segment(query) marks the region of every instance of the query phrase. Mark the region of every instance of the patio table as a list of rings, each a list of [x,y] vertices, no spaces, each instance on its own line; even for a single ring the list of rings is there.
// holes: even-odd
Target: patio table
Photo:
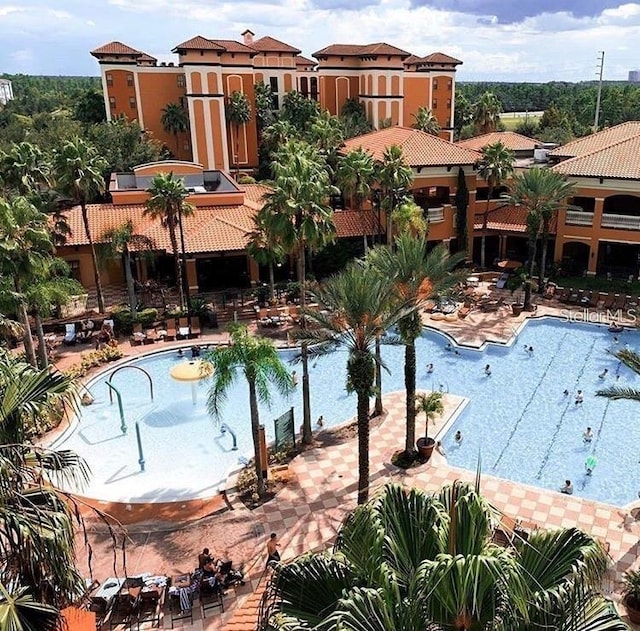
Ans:
[[[97,599],[102,598],[109,603],[120,590],[125,582],[125,578],[117,578],[111,577],[106,579],[92,597]]]

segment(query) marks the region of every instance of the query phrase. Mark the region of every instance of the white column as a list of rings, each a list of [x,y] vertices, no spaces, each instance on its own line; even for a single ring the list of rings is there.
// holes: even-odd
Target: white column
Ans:
[[[133,72],[136,103],[137,112],[138,116],[138,122],[141,129],[144,130],[144,121],[142,109],[142,105],[140,95],[140,91],[138,75],[138,71],[136,68]]]

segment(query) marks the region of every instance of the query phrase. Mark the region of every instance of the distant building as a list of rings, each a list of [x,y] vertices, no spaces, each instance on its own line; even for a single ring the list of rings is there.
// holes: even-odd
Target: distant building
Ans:
[[[0,103],[5,104],[14,98],[13,94],[11,81],[7,79],[0,78]]]
[[[640,83],[640,70],[633,70],[628,72],[628,82],[635,83]]]

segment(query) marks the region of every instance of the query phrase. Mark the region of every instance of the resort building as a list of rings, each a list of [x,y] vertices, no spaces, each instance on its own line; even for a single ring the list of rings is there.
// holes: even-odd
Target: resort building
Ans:
[[[90,52],[99,61],[107,119],[123,116],[139,123],[142,128],[169,147],[176,159],[196,162],[208,170],[228,170],[236,166],[247,172],[258,167],[258,143],[255,110],[249,122],[236,128],[226,120],[225,105],[233,91],[243,92],[254,109],[254,84],[264,82],[273,92],[273,110],[279,110],[286,92],[297,90],[333,114],[339,114],[347,99],[359,99],[364,105],[369,120],[376,129],[381,123],[410,126],[420,106],[431,109],[437,118],[444,138],[451,139],[454,110],[456,67],[463,62],[441,53],[418,57],[388,44],[380,43],[361,46],[334,44],[314,53],[315,61],[302,56],[298,48],[267,36],[256,39],[251,31],[245,30],[240,41],[207,38],[199,35],[176,45],[171,51],[177,56],[174,63],[158,63],[157,59],[122,42],[112,41]],[[187,116],[188,131],[165,129],[163,113],[170,104],[181,106]]]

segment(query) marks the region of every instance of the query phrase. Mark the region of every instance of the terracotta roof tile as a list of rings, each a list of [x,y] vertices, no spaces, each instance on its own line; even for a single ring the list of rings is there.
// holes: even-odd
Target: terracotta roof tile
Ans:
[[[503,132],[494,132],[459,141],[456,143],[458,146],[477,151],[488,145],[500,142],[508,149],[514,151],[532,151],[540,144],[536,140],[514,132],[508,131]]]
[[[628,121],[582,138],[579,138],[549,152],[549,156],[556,157],[574,157],[583,155],[607,147],[620,141],[628,139],[640,135],[640,121]]]
[[[172,52],[174,52],[180,49],[185,50],[193,49],[198,50],[214,50],[225,51],[224,47],[205,37],[199,35],[190,39],[175,46]]]
[[[300,50],[272,37],[266,36],[252,42],[251,43],[251,47],[261,52],[283,52],[297,54],[301,52]]]
[[[254,631],[258,628],[259,614],[261,602],[268,580],[263,580],[258,586],[255,591],[248,596],[243,603],[238,605],[230,618],[224,626],[225,631]]]
[[[344,210],[334,212],[334,220],[337,236],[343,238],[379,234],[383,232],[382,228],[378,223],[376,213],[369,210]]]
[[[151,61],[156,62],[157,60],[158,59],[145,53],[142,53],[137,59],[137,61]]]
[[[427,166],[473,165],[481,158],[480,154],[449,142],[440,138],[412,128],[400,127],[390,127],[347,140],[340,152],[345,153],[361,147],[368,152],[378,161],[382,161],[385,148],[394,145],[398,145],[402,148],[405,161],[412,167]]]
[[[312,56],[317,58],[323,56],[329,55],[340,56],[356,56],[379,55],[385,55],[400,56],[407,59],[411,54],[406,51],[385,43],[374,43],[365,45],[339,44],[334,44],[326,47],[312,54]]]
[[[244,192],[245,201],[245,205],[254,206],[258,209],[262,207],[263,200],[264,196],[271,192],[272,188],[263,184],[249,184],[245,185],[238,185],[240,189]]]
[[[95,56],[104,55],[143,55],[140,51],[118,41],[112,41],[91,51],[91,55]]]
[[[234,40],[218,39],[212,39],[210,41],[224,48],[227,52],[234,53],[248,53],[253,56],[257,54],[255,50],[251,47],[243,44]]]
[[[621,140],[616,143],[563,161],[551,168],[555,171],[565,175],[574,176],[640,180],[640,134],[635,136]]]
[[[434,52],[424,57],[419,60],[420,63],[429,63],[443,65],[459,65],[463,63],[462,61],[440,52]]]
[[[317,65],[317,61],[313,60],[312,60],[301,55],[297,55],[296,58],[296,65],[299,66],[313,66]]]
[[[420,60],[421,58],[413,54],[412,53],[409,57],[404,60],[405,65],[411,65]]]
[[[518,206],[508,205],[499,208],[490,212],[487,224],[488,231],[511,232],[526,233],[527,229],[526,218],[526,212],[523,207]],[[474,219],[474,230],[481,232],[483,227],[483,213],[476,213]],[[550,233],[555,234],[557,229],[557,217],[553,216],[550,223]]]

